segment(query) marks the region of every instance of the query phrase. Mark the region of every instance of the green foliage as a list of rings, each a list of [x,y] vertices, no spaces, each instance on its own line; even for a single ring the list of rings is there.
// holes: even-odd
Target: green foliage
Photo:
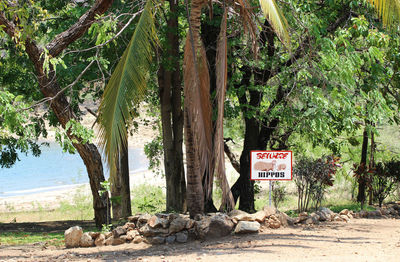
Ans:
[[[382,205],[384,200],[397,188],[400,181],[400,161],[393,160],[386,162],[382,163],[378,163],[374,169],[367,173],[371,176],[371,187],[373,194],[374,200],[378,201],[380,208]]]
[[[155,138],[150,142],[144,145],[144,151],[146,155],[146,156],[149,160],[149,169],[153,171],[153,173],[154,173],[158,175],[164,175],[163,172],[163,168],[161,167],[161,163],[163,156],[164,150],[163,152],[162,136],[158,136]]]
[[[307,211],[312,201],[316,211],[321,204],[327,187],[333,186],[333,178],[339,166],[337,163],[338,159],[330,156],[326,156],[316,160],[305,158],[298,159],[293,169],[293,177],[298,193],[298,208],[299,212]]]
[[[287,192],[285,184],[281,182],[275,181],[274,180],[272,187],[272,200],[274,204],[275,208],[279,209],[278,208],[282,202],[283,203],[287,198]]]
[[[157,186],[153,186],[148,184],[143,184],[136,187],[131,191],[132,201],[132,212],[135,213],[143,212],[150,213],[162,212],[165,208],[165,195],[161,187]]]
[[[85,144],[90,142],[94,137],[94,131],[91,129],[85,127],[79,122],[73,119],[66,124],[65,129],[57,129],[55,137],[56,141],[59,143],[63,151],[63,152],[67,152],[73,155],[76,151],[75,147],[72,144],[77,143]],[[68,133],[74,136],[72,140],[68,137]]]

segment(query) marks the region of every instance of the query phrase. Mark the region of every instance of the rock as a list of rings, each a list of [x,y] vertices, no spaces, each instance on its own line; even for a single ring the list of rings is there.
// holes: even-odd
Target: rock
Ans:
[[[349,213],[349,210],[348,209],[344,209],[338,213],[340,214],[338,215],[346,215],[346,217]]]
[[[231,218],[236,216],[239,215],[244,214],[248,214],[247,212],[240,210],[235,209],[231,211],[228,213],[228,216],[232,217]]]
[[[360,218],[366,218],[368,216],[368,212],[364,210],[363,210],[359,212]]]
[[[280,221],[277,217],[276,215],[271,215],[267,220],[268,226],[273,229],[276,229],[280,227],[281,226],[281,222]]]
[[[236,227],[234,232],[237,234],[248,233],[257,233],[260,227],[260,225],[258,222],[254,221],[239,221]]]
[[[293,218],[294,225],[295,224],[297,224],[301,222],[300,218],[298,217],[297,217]]]
[[[171,244],[175,242],[176,238],[176,236],[174,235],[169,235],[171,236],[167,236],[165,240],[165,241],[167,244]]]
[[[169,228],[169,232],[170,234],[175,233],[181,231],[186,228],[187,222],[191,220],[190,219],[179,216],[180,217],[175,218],[170,224]]]
[[[373,210],[375,211],[371,211],[367,212],[367,217],[370,218],[381,217],[382,215],[382,213],[378,210]]]
[[[337,214],[335,215],[334,216],[332,220],[333,221],[340,222],[338,221],[343,221],[343,219]]]
[[[118,238],[118,237],[127,233],[127,231],[123,226],[119,226],[114,229],[112,231],[114,238]]]
[[[267,206],[264,206],[263,210],[265,213],[266,218],[267,218],[272,215],[276,214],[276,210],[277,211],[275,208]]]
[[[316,213],[319,217],[319,221],[324,222],[322,221],[327,221],[328,219],[328,217],[324,212],[318,211]]]
[[[314,219],[312,217],[308,217],[305,221],[304,219],[304,224],[309,225],[314,224]]]
[[[324,207],[320,207],[318,211],[319,211],[326,214],[326,215],[330,215],[335,212],[332,211],[328,208]]]
[[[280,226],[285,227],[287,227],[289,224],[288,220],[291,218],[285,213],[283,212],[278,212],[275,216],[280,222]]]
[[[89,235],[93,238],[91,239],[95,239],[102,233],[98,232],[89,232]]]
[[[108,245],[106,246],[111,245],[112,245],[114,240],[114,237],[112,236],[108,238],[105,240],[105,245]]]
[[[135,237],[136,236],[140,234],[135,230],[131,230],[127,232],[126,236],[128,241],[130,241],[134,239]]]
[[[90,235],[90,234],[86,232],[86,233],[83,234],[80,239],[80,246],[83,247],[92,247],[94,245],[94,241]]]
[[[353,219],[353,215],[350,213],[348,213],[347,216],[349,219]]]
[[[350,221],[349,217],[346,215],[339,215],[340,218],[347,223],[348,222]]]
[[[161,218],[157,216],[152,216],[147,222],[148,225],[153,228],[157,228],[161,227],[166,228],[168,227],[168,223],[169,221],[167,219]]]
[[[197,236],[202,239],[211,238],[216,238],[228,235],[232,232],[234,225],[230,217],[225,214],[217,214],[217,215],[210,217],[206,217],[204,218],[200,221],[196,221],[195,226],[195,231]]]
[[[305,212],[303,212],[299,214],[298,219],[299,217],[299,222],[302,222],[308,219],[309,218],[307,213]]]
[[[131,229],[135,229],[135,223],[131,222],[127,222],[123,227],[126,231],[133,230]]]
[[[130,216],[128,217],[128,221],[134,223],[136,223],[141,215],[139,214],[135,214],[137,215]]]
[[[260,211],[259,211],[251,215],[252,219],[252,221],[256,221],[260,223],[264,223],[264,222],[266,218],[266,212],[262,210]]]
[[[155,245],[159,244],[163,244],[165,241],[165,237],[160,236],[156,236],[154,237],[146,238],[147,241],[151,244]]]
[[[191,219],[189,219],[186,224],[186,229],[190,229],[194,227],[195,223],[195,220]]]
[[[301,214],[300,212],[298,216],[301,217],[308,217],[308,213],[306,212],[301,212]]]
[[[147,224],[145,225],[139,229],[139,232],[144,235],[142,236],[149,237],[150,237],[162,234],[168,234],[169,231],[167,227],[167,229],[161,228],[152,228]]]
[[[136,244],[143,242],[143,237],[139,235],[138,235],[136,236],[135,236],[132,242]]]
[[[112,244],[113,245],[118,245],[126,243],[126,236],[122,236],[120,237],[116,237],[118,238],[113,237]]]
[[[106,231],[105,236],[106,239],[112,236],[114,234],[111,232],[107,232]]]
[[[176,241],[180,243],[186,243],[188,240],[188,232],[186,231],[183,231],[176,233]]]
[[[75,227],[71,227],[65,231],[64,235],[65,239],[65,245],[68,249],[69,248],[79,247],[80,243],[80,240],[83,234],[83,232],[82,228],[78,226],[73,226]]]
[[[147,223],[147,222],[151,217],[151,215],[146,213],[147,214],[140,215],[138,218],[138,223]]]
[[[253,221],[255,220],[253,216],[254,215],[251,215],[247,213],[243,214],[240,214],[233,217],[231,218],[236,220],[239,221]]]
[[[95,240],[94,242],[95,246],[101,246],[105,245],[105,241],[106,239],[104,234],[100,234]]]

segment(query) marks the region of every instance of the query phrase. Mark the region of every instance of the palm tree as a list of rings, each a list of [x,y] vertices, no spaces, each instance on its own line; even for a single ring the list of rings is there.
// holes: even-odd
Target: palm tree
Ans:
[[[187,162],[187,198],[188,206],[191,216],[204,212],[204,195],[210,192],[201,185],[205,174],[210,174],[209,183],[212,187],[214,171],[216,174],[223,191],[223,208],[230,209],[234,208],[234,203],[225,174],[223,146],[223,108],[227,79],[227,39],[226,35],[227,9],[224,3],[224,14],[218,41],[216,65],[217,71],[217,84],[218,114],[214,138],[211,116],[212,112],[209,87],[210,83],[207,62],[204,47],[200,37],[200,17],[203,6],[208,2],[202,0],[192,0],[188,17],[189,27],[185,46],[184,63],[184,87],[185,100],[184,105],[186,150]],[[148,0],[138,24],[130,42],[110,80],[106,87],[99,110],[100,138],[100,144],[107,158],[111,177],[116,176],[116,167],[115,163],[118,159],[118,153],[121,147],[127,144],[127,128],[132,119],[131,112],[133,106],[138,104],[142,98],[146,89],[146,82],[152,58],[153,47],[157,42],[157,38],[154,21],[154,6],[152,0]],[[279,38],[285,43],[289,43],[289,38],[287,30],[287,23],[274,0],[260,0],[261,8],[275,30]],[[255,36],[255,27],[252,19],[254,15],[243,0],[235,0],[233,5],[240,8],[243,24]]]

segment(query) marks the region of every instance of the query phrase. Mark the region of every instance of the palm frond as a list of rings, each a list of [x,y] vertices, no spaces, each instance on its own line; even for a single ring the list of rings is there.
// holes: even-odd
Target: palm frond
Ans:
[[[222,198],[221,211],[234,209],[234,201],[226,176],[225,167],[224,150],[223,129],[224,105],[227,82],[227,12],[226,7],[221,22],[221,27],[217,44],[216,67],[216,90],[217,108],[218,110],[217,115],[216,126],[214,134],[214,149],[213,151],[214,155],[216,172],[218,181],[223,193]]]
[[[382,21],[385,26],[392,27],[395,23],[400,21],[400,0],[367,0],[376,10],[379,17]]]
[[[276,3],[275,0],[259,0],[261,8],[265,16],[266,17],[276,33],[278,37],[286,46],[290,46],[290,39],[288,31],[287,31],[289,26],[285,18],[280,9]]]
[[[154,8],[153,1],[149,0],[146,4],[140,18],[129,44],[122,56],[105,89],[99,109],[99,144],[104,153],[110,169],[110,176],[115,176],[115,161],[117,161],[119,149],[123,143],[125,146],[127,142],[127,128],[132,118],[132,108],[142,100],[146,90],[146,85],[153,54],[154,46],[157,42],[157,38],[154,20]]]

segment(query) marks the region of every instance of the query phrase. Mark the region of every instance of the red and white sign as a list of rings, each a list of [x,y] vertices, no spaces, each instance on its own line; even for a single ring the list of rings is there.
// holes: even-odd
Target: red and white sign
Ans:
[[[251,180],[292,180],[292,151],[251,151],[251,167],[250,176]]]

